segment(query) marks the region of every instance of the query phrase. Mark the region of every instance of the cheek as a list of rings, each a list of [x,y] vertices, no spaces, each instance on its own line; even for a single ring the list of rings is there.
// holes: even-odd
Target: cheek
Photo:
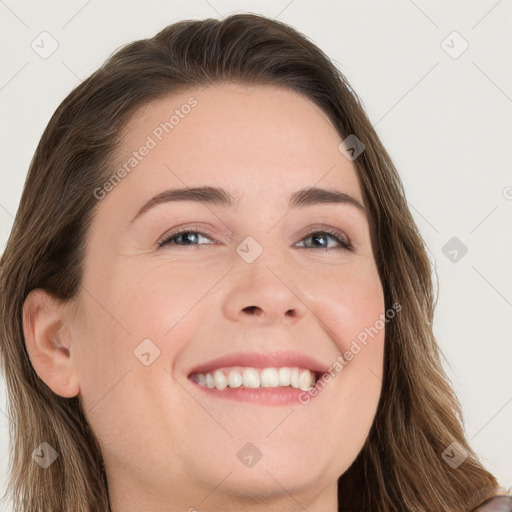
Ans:
[[[112,294],[117,302],[117,306],[129,330],[141,339],[152,335],[157,339],[167,339],[186,316],[198,306],[198,301],[208,293],[215,279],[210,268],[197,266],[188,268],[184,268],[169,261],[157,261],[145,267],[134,265],[118,266],[119,275],[114,276],[114,290]]]
[[[95,279],[85,283],[84,287],[91,293],[84,293],[83,307],[77,332],[77,342],[75,357],[84,409],[92,412],[91,421],[99,430],[108,434],[110,426],[115,425],[132,416],[134,411],[125,410],[125,404],[133,404],[143,395],[155,395],[154,389],[160,388],[171,395],[181,396],[178,385],[174,383],[168,372],[172,372],[175,360],[194,334],[200,319],[197,315],[200,308],[194,307],[202,296],[206,295],[211,286],[205,270],[205,279],[191,279],[191,272],[184,273],[170,270],[168,265],[158,264],[145,268],[137,267],[135,259],[123,261],[111,268],[109,273],[94,275]],[[149,408],[150,404],[139,404],[143,410]]]
[[[385,322],[385,306],[382,285],[377,271],[374,265],[370,263],[365,265],[343,267],[339,272],[333,272],[320,281],[315,285],[308,283],[311,294],[311,301],[315,306],[315,313],[321,321],[329,336],[336,344],[338,350],[342,353],[352,350],[357,351],[354,343],[355,339],[361,347],[367,348],[372,340],[376,341],[375,345],[379,345],[379,340],[384,338]]]
[[[132,281],[130,285],[125,282],[116,288],[119,293],[109,296],[97,290],[94,299],[90,296],[86,297],[80,325],[80,339],[74,354],[80,385],[80,396],[86,416],[101,445],[104,454],[111,460],[123,460],[138,466],[151,462],[151,458],[141,457],[140,438],[156,453],[162,449],[162,434],[158,426],[165,425],[165,431],[179,432],[181,418],[170,415],[170,411],[185,410],[189,404],[181,386],[177,384],[171,375],[173,362],[189,335],[190,325],[185,322],[177,323],[184,312],[169,317],[168,310],[183,309],[183,297],[179,293],[174,304],[169,302],[169,297],[175,295],[167,290],[166,294],[153,287],[142,289],[143,281]],[[176,325],[167,337],[163,334]],[[146,467],[149,473],[154,468]],[[153,443],[159,443],[156,448]]]
[[[346,426],[348,430],[355,429],[361,433],[360,443],[364,442],[364,434],[369,428],[375,414],[381,390],[383,369],[385,332],[387,324],[383,291],[376,267],[369,266],[333,274],[317,292],[315,313],[335,346],[339,357],[331,362],[331,373],[333,377],[327,385],[336,392],[329,398],[343,411],[350,411],[350,416],[341,415],[339,421]]]
[[[332,437],[334,451],[339,454],[336,467],[340,474],[346,471],[361,450],[367,438],[374,420],[382,390],[385,333],[386,325],[380,318],[384,313],[384,304],[377,290],[368,287],[368,292],[359,294],[352,300],[339,299],[338,306],[333,306],[330,310],[330,317],[333,322],[328,325],[335,334],[333,338],[339,353],[338,360],[331,365],[332,378],[320,394],[326,394],[328,401],[331,405],[330,410],[329,426],[324,426],[326,437]]]

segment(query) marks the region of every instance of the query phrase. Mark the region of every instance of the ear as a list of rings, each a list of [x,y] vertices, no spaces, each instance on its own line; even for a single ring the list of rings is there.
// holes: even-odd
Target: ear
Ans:
[[[68,306],[41,289],[31,290],[25,301],[23,307],[23,329],[27,351],[32,365],[38,376],[58,395],[69,398],[76,396],[79,392],[79,385],[70,356],[70,349],[71,341],[66,323],[67,317],[66,313]]]

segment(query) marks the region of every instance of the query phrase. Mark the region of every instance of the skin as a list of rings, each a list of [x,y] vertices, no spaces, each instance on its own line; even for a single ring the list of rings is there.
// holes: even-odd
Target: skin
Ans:
[[[209,398],[186,377],[194,366],[236,351],[263,352],[293,349],[331,366],[364,328],[372,326],[385,310],[383,292],[372,250],[368,219],[352,205],[326,203],[290,210],[287,197],[297,189],[314,186],[338,189],[364,203],[354,164],[338,150],[341,138],[320,108],[295,92],[276,88],[224,84],[171,95],[141,108],[129,123],[118,161],[124,163],[154,129],[192,96],[199,102],[99,204],[87,237],[83,284],[77,304],[62,304],[38,289],[30,294],[24,306],[24,332],[31,361],[38,374],[59,396],[80,396],[104,455],[113,512],[176,511],[295,511],[302,506],[310,512],[337,511],[337,481],[359,454],[373,422],[381,390],[384,344],[383,328],[308,405],[274,406]],[[222,186],[240,198],[236,209],[190,201],[160,204],[129,224],[139,209],[148,199],[167,189],[200,185]],[[213,236],[193,242],[157,247],[157,242],[177,227],[208,231]],[[354,245],[354,252],[343,248],[328,234],[324,240],[332,248],[328,253],[308,235],[321,230],[318,225],[340,229]],[[243,260],[234,249],[250,235],[264,250],[252,264]],[[132,353],[148,337],[161,352],[147,367]],[[263,454],[251,469],[242,464],[236,453],[249,441]]]

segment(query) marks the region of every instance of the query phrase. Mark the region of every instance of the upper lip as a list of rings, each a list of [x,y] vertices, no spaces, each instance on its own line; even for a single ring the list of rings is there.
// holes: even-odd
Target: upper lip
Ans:
[[[196,373],[206,373],[219,368],[235,366],[260,368],[279,367],[297,367],[307,369],[322,374],[326,373],[328,368],[314,358],[294,351],[281,351],[283,352],[263,353],[234,353],[211,360],[192,369],[189,375]]]

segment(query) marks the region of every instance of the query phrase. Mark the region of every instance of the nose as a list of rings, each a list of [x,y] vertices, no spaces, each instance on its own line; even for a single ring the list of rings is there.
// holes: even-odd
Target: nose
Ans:
[[[301,294],[288,272],[282,272],[272,269],[263,260],[250,264],[254,265],[247,271],[237,269],[234,273],[232,283],[223,305],[223,310],[225,317],[232,321],[252,323],[260,326],[274,324],[284,324],[291,325],[298,322],[307,312],[307,307],[301,298]]]

